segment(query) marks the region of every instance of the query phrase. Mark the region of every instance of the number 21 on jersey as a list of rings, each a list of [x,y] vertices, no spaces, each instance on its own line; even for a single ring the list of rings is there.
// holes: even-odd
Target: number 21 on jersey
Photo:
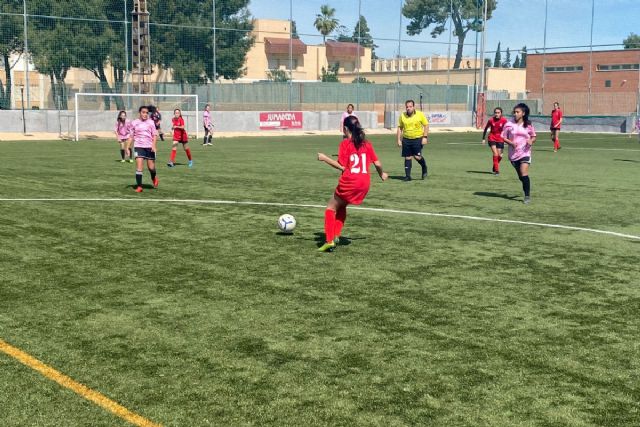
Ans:
[[[366,153],[357,154],[355,153],[350,155],[350,161],[352,164],[350,171],[354,174],[360,173],[364,174],[368,173],[366,158]]]

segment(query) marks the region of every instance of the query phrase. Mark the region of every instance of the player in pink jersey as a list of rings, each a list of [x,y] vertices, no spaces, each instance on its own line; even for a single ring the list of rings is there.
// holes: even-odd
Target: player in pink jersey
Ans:
[[[561,110],[558,102],[556,101],[553,105],[553,109],[551,115],[551,123],[550,127],[551,135],[551,140],[554,145],[554,153],[561,149],[559,137],[561,126],[563,119],[563,114]]]
[[[213,145],[211,141],[212,141],[213,129],[214,126],[211,117],[210,107],[211,108],[210,104],[206,104],[205,109],[203,113],[204,137],[203,146],[208,146]]]
[[[193,162],[191,152],[188,146],[188,136],[185,127],[185,123],[180,109],[174,109],[174,116],[172,119],[173,143],[170,156],[170,160],[167,164],[168,167],[174,167],[174,165],[178,144],[181,142],[188,159],[188,165],[189,169],[193,166]]]
[[[118,113],[116,124],[115,127],[115,132],[117,140],[120,146],[121,161],[119,162],[125,163],[125,154],[128,158],[129,162],[133,162],[132,152],[126,147],[129,136],[131,122],[127,118],[127,112],[123,110]]]
[[[136,164],[136,192],[142,192],[142,180],[145,158],[147,165],[147,169],[149,170],[154,188],[157,188],[159,182],[156,173],[155,162],[157,149],[156,142],[158,133],[155,125],[153,121],[149,116],[149,107],[142,105],[139,109],[139,118],[133,121],[131,124],[130,134],[128,142],[129,148],[133,142]]]
[[[638,140],[640,143],[640,115],[639,115],[636,120],[635,123],[634,128],[631,133],[636,132],[637,132],[638,136]],[[629,135],[630,137],[632,136],[630,135]]]
[[[531,185],[529,175],[529,167],[531,163],[532,147],[536,140],[536,133],[534,128],[529,119],[530,109],[525,103],[519,103],[513,109],[514,120],[507,123],[504,127],[502,134],[504,142],[509,145],[509,158],[517,173],[522,185],[524,193],[524,204],[530,203],[530,189]]]
[[[342,113],[340,122],[339,126],[339,130],[343,135],[346,139],[346,134],[344,134],[344,125],[344,121],[347,117],[352,116],[357,117],[353,112],[355,108],[353,104],[348,104],[345,112]]]
[[[332,197],[329,201],[325,213],[325,224],[324,224],[326,243],[319,248],[320,252],[332,252],[339,241],[340,235],[348,214],[346,209],[349,204],[361,204],[369,191],[370,183],[369,164],[373,163],[379,175],[384,182],[389,176],[384,172],[371,143],[365,139],[365,133],[356,116],[350,116],[344,120],[344,131],[347,136],[340,144],[337,162],[323,153],[318,153],[318,160],[326,163],[342,172],[339,182]]]
[[[488,121],[484,129],[482,142],[484,145],[488,129],[490,132],[488,141],[493,154],[493,171],[494,175],[499,175],[499,164],[502,159],[502,155],[504,147],[504,142],[501,134],[507,121],[505,117],[503,117],[503,111],[501,107],[494,108],[494,115]]]

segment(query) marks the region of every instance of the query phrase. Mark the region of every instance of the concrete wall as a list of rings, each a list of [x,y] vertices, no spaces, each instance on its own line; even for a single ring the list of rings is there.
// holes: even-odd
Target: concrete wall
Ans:
[[[464,127],[472,127],[475,119],[473,113],[470,111],[449,111],[450,119],[450,123],[444,124],[430,123],[430,128],[434,128],[441,127],[445,128]],[[385,112],[385,127],[393,129],[397,128],[397,125],[401,111],[395,112]],[[429,113],[425,111],[425,116]]]
[[[47,110],[25,111],[27,133],[32,132],[42,132],[70,134],[75,134],[75,118],[73,112],[60,112]],[[259,131],[259,111],[223,111],[211,113],[216,131],[229,132],[254,132]],[[79,129],[81,133],[94,132],[112,132],[114,128],[117,112],[83,111],[79,113]],[[325,111],[321,112],[303,112],[303,130],[312,131],[339,130],[342,111]],[[1,110],[0,115],[0,132],[23,132],[22,114],[21,110]],[[374,129],[378,127],[378,114],[373,111],[361,111],[356,113],[365,129]],[[183,111],[187,129],[191,134],[196,132],[196,122],[194,112]],[[170,132],[170,115],[163,115],[162,128],[165,132]],[[200,130],[202,134],[202,112],[198,116]]]

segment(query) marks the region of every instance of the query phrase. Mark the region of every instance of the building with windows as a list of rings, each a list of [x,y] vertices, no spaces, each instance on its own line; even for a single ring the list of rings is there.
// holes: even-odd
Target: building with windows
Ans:
[[[339,42],[328,40],[323,44],[317,45],[308,45],[299,39],[290,39],[290,20],[278,20],[256,19],[253,23],[254,44],[246,56],[246,73],[238,82],[272,80],[278,76],[288,76],[290,65],[289,53],[292,52],[291,65],[293,81],[321,81],[323,68],[328,70],[337,65],[337,74],[357,72],[358,69],[371,70],[371,49],[360,46],[356,43]]]
[[[539,54],[528,54],[527,59],[526,88],[530,98],[542,98],[542,113],[549,114],[554,101],[559,101],[566,115],[628,114],[637,110],[639,101],[640,67],[640,49],[628,49],[591,52],[570,52]]]

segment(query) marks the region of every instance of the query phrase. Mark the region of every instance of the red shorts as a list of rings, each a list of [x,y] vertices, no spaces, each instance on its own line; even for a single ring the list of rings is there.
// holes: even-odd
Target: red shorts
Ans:
[[[173,139],[173,141],[183,143],[183,144],[188,142],[188,134],[185,132],[174,132]]]
[[[335,190],[335,195],[336,195],[350,204],[358,205],[362,203],[366,196],[369,190],[369,185],[360,185],[348,183],[339,183]]]

